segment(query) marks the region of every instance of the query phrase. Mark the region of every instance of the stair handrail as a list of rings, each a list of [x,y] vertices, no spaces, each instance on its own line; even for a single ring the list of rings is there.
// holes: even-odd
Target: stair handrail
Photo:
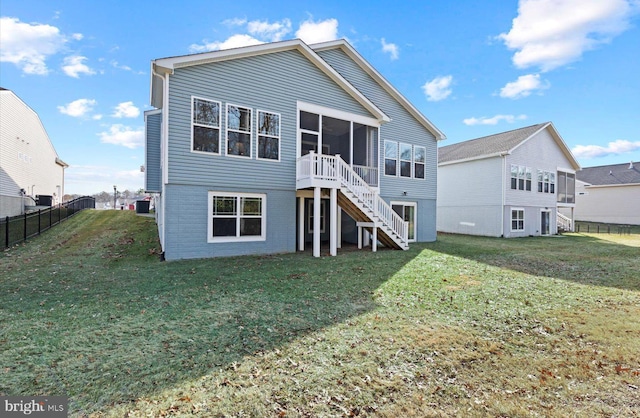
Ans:
[[[344,187],[361,200],[367,208],[371,210],[375,216],[381,219],[385,225],[389,227],[393,233],[397,235],[405,245],[408,241],[408,222],[404,221],[392,208],[388,203],[381,198],[377,192],[373,189],[337,154],[335,160],[338,166],[339,179],[342,187]]]
[[[572,219],[558,211],[557,210],[556,214],[558,222],[561,226],[567,230],[572,231]]]

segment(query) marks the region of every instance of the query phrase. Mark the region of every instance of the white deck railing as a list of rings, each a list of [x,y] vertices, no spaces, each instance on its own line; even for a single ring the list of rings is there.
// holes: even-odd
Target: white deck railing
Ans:
[[[557,218],[557,222],[558,226],[559,226],[566,231],[573,231],[573,224],[572,219],[566,216],[559,212],[556,213]]]
[[[299,180],[308,178],[322,180],[339,181],[341,187],[345,188],[355,195],[362,203],[368,209],[379,219],[397,235],[405,246],[408,241],[408,223],[401,218],[378,194],[365,180],[338,155],[334,156],[314,153],[313,151],[297,159],[297,175]]]
[[[376,187],[378,186],[378,169],[377,167],[357,165],[353,165],[352,168],[369,186]]]

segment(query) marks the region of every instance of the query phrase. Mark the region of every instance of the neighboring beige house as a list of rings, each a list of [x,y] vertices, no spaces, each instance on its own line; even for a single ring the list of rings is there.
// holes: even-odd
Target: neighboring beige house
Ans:
[[[61,198],[64,194],[64,169],[69,166],[59,158],[37,114],[15,94],[9,90],[0,87],[0,217],[13,216],[22,214],[27,208],[36,206],[38,202],[43,206],[50,206],[61,202]]]
[[[573,210],[575,206],[575,174],[580,166],[551,122],[547,122],[438,148],[437,230],[441,232],[501,237],[518,237],[556,234],[559,229],[571,230],[573,226]],[[567,212],[569,216],[561,215],[560,210]]]
[[[599,222],[603,223],[640,225],[640,162],[627,163],[583,168],[577,172],[575,219],[581,221]]]

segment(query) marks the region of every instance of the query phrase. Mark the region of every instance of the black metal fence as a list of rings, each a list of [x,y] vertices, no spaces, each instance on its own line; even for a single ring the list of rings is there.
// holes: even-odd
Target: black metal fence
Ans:
[[[580,232],[587,233],[628,235],[636,233],[640,233],[640,226],[617,224],[608,224],[585,222],[576,222],[575,227],[575,232]]]
[[[88,196],[85,196],[45,209],[29,212],[22,215],[0,219],[0,249],[4,249],[38,235],[77,213],[82,210],[90,208],[95,208],[95,198]]]

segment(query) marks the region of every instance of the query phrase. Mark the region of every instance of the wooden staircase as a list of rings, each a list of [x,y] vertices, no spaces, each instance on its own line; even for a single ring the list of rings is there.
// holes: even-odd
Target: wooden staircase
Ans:
[[[338,189],[337,198],[339,206],[358,223],[371,232],[376,229],[377,238],[385,247],[404,250],[408,250],[408,224],[378,195],[377,191],[370,186],[338,155],[333,156],[311,153],[298,158],[297,175],[297,185],[298,189],[311,187],[334,188]]]

